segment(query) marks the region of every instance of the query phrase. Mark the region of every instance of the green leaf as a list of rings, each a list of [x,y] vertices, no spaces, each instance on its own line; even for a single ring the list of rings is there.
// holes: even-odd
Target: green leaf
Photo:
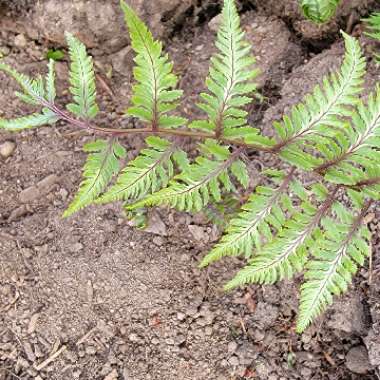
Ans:
[[[84,119],[92,119],[98,114],[99,109],[96,103],[96,92],[95,75],[92,58],[88,55],[84,44],[70,33],[66,33],[66,38],[69,48],[69,53],[71,61],[70,68],[70,91],[73,96],[74,103],[67,104],[67,110]]]
[[[54,113],[49,110],[45,109],[44,108],[43,113],[36,113],[26,116],[14,119],[0,119],[0,128],[10,131],[18,131],[22,130],[29,129],[55,123],[59,120],[59,117]]]
[[[65,58],[65,54],[64,51],[61,50],[49,49],[46,54],[46,58],[50,61],[51,60],[56,61],[60,61],[64,59]]]
[[[283,211],[278,206],[282,197],[287,190],[293,174],[289,174],[283,181],[280,186],[276,189],[261,186],[257,187],[255,192],[250,197],[247,203],[242,207],[242,211],[236,218],[232,219],[224,235],[221,240],[201,262],[200,266],[204,267],[215,261],[219,260],[223,257],[243,254],[247,257],[251,256],[254,248],[261,245],[261,241],[265,235],[265,231],[272,227],[278,227],[276,221],[276,217],[272,217],[274,212],[278,218],[283,218]]]
[[[300,0],[300,4],[302,8],[303,12],[306,17],[314,22],[319,23],[324,23],[330,20],[334,15],[341,0]]]
[[[278,146],[281,156],[284,160],[305,170],[313,169],[321,164],[321,159],[309,153],[312,150],[318,150],[321,140],[326,141],[325,145],[332,144],[335,136],[340,133],[343,125],[342,118],[351,116],[351,106],[358,104],[358,95],[362,90],[363,79],[365,72],[365,61],[358,40],[343,33],[345,40],[346,52],[344,61],[339,72],[324,78],[323,85],[316,87],[312,94],[307,95],[302,103],[292,108],[290,116],[285,116],[282,123],[275,123],[280,142]]]
[[[116,140],[111,140],[108,142],[104,140],[97,140],[84,145],[84,151],[89,153],[86,163],[83,170],[83,175],[84,179],[76,196],[68,208],[63,215],[63,217],[68,217],[94,202],[97,197],[102,193],[109,183],[113,176],[119,172],[119,159],[125,157],[125,150]]]
[[[97,200],[97,203],[107,203],[118,200],[129,201],[138,199],[167,186],[168,182],[174,175],[174,168],[172,159],[179,159],[182,165],[185,165],[185,153],[168,141],[154,136],[146,138],[146,142],[149,148],[142,150],[137,158],[130,162],[122,171],[115,185],[110,188],[101,198]]]
[[[134,70],[134,77],[137,83],[133,88],[133,93],[132,100],[133,106],[129,108],[128,114],[136,117],[144,122],[148,123],[155,129],[160,127],[165,128],[175,128],[188,124],[186,119],[170,115],[177,107],[177,102],[182,96],[183,90],[173,90],[176,86],[178,82],[177,76],[173,74],[173,64],[169,60],[168,55],[163,53],[162,43],[154,39],[151,32],[131,7],[121,0],[121,5],[125,15],[125,20],[130,34],[132,47],[136,54],[135,61],[137,65]]]
[[[362,266],[366,257],[370,254],[370,250],[369,239],[370,235],[368,229],[362,225],[363,220],[369,207],[364,207],[360,214],[356,217],[352,216],[351,212],[339,206],[337,219],[324,218],[324,232],[311,248],[312,252],[313,258],[307,265],[307,271],[305,275],[305,282],[301,288],[301,292],[300,311],[297,323],[297,331],[302,332],[311,324],[313,320],[325,310],[333,301],[333,295],[339,295],[347,291],[348,285],[352,280],[352,276],[358,271],[358,265]]]
[[[240,20],[234,0],[225,0],[222,12],[222,21],[217,35],[216,46],[219,52],[212,57],[209,73],[206,83],[209,92],[201,94],[203,102],[198,106],[207,113],[209,120],[193,122],[189,127],[201,129],[207,131],[213,130],[220,137],[232,132],[228,130],[237,130],[247,125],[247,113],[241,109],[251,102],[252,98],[247,96],[256,92],[256,86],[252,81],[258,74],[258,70],[251,69],[256,60],[250,54],[251,50],[250,46],[245,40],[245,34],[242,30],[240,24]]]

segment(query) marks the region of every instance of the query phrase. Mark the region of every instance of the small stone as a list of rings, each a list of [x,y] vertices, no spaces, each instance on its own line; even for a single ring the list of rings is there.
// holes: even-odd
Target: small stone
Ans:
[[[157,235],[163,236],[167,236],[168,235],[167,230],[167,228],[165,224],[162,220],[160,216],[157,212],[153,211],[150,215],[148,220],[148,224],[146,228],[145,227],[145,232],[151,233]]]
[[[369,361],[367,350],[364,346],[359,346],[351,348],[346,357],[346,361],[345,366],[352,372],[359,374],[365,374],[371,370],[371,365]]]
[[[158,345],[160,342],[161,341],[157,338],[152,338],[151,343],[154,345]]]
[[[104,379],[105,380],[117,380],[118,378],[118,374],[116,369],[113,369],[112,372],[107,375]]]
[[[59,178],[57,175],[53,174],[46,177],[37,184],[38,189],[44,191],[48,190],[49,188],[58,182],[59,182]]]
[[[16,145],[14,142],[10,141],[6,141],[0,145],[0,154],[3,158],[7,158],[11,156],[15,150],[16,149]]]
[[[238,348],[238,344],[235,342],[233,341],[228,343],[228,352],[229,354],[233,354],[237,349]]]
[[[24,48],[26,47],[28,43],[26,38],[24,34],[19,34],[15,37],[14,42],[15,47]]]
[[[97,351],[95,347],[93,346],[87,346],[85,350],[87,355],[95,355]]]
[[[207,233],[203,227],[195,225],[189,225],[188,228],[191,234],[195,240],[204,243],[208,243],[210,238],[208,233]]]
[[[239,363],[239,358],[236,356],[232,356],[228,361],[230,365],[235,367],[239,366],[240,362]]]
[[[39,197],[40,194],[38,189],[34,186],[28,187],[30,188],[25,189],[20,193],[19,198],[22,203],[29,203],[35,200]]]
[[[177,319],[180,321],[184,321],[186,318],[186,314],[182,313],[183,312],[178,312],[177,315]]]
[[[67,199],[68,195],[68,191],[64,188],[62,188],[59,190],[59,194],[60,196],[63,201]]]
[[[129,340],[134,343],[136,343],[140,341],[140,339],[138,335],[134,333],[133,333],[129,335]]]
[[[164,241],[162,237],[158,236],[155,236],[152,240],[155,245],[159,247],[164,245]]]
[[[212,19],[211,20],[208,24],[210,30],[216,33],[219,29],[220,25],[222,21],[222,15],[220,14],[218,15]]]
[[[69,247],[69,251],[72,253],[77,253],[81,251],[84,247],[82,243],[78,242],[76,243],[75,243],[70,246]]]
[[[360,298],[358,295],[352,294],[341,300],[335,303],[332,309],[333,311],[330,319],[328,322],[328,327],[341,331],[352,334],[356,334],[362,336],[367,335],[369,325],[365,310]]]

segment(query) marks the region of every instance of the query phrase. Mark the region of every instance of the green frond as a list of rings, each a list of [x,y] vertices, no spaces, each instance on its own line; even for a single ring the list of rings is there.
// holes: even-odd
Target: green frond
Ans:
[[[377,12],[371,14],[369,18],[362,20],[365,22],[366,26],[366,30],[365,34],[370,37],[380,41],[380,12],[375,13]]]
[[[363,206],[362,210],[358,216],[354,217],[351,212],[341,206],[334,209],[337,215],[337,219],[323,218],[323,232],[317,241],[311,248],[313,259],[307,263],[307,271],[305,275],[305,282],[301,288],[300,310],[297,325],[297,331],[302,332],[311,324],[313,320],[323,312],[333,301],[333,296],[342,294],[347,291],[348,285],[352,282],[352,277],[357,271],[359,266],[363,265],[366,257],[370,255],[370,243],[369,245],[370,234],[367,228],[363,224],[363,220],[368,210],[368,206]]]
[[[55,61],[52,59],[49,60],[48,69],[48,73],[46,77],[46,86],[47,100],[52,104],[54,104],[56,96],[55,77]]]
[[[85,119],[90,119],[95,117],[99,110],[96,101],[96,90],[95,75],[92,58],[87,53],[85,45],[78,39],[69,33],[65,34],[69,49],[69,53],[71,61],[70,68],[70,91],[73,97],[74,103],[67,104],[67,109],[74,114]]]
[[[186,154],[169,141],[156,137],[152,136],[146,139],[148,148],[141,151],[139,156],[128,164],[122,171],[115,185],[110,188],[101,198],[97,200],[97,203],[107,203],[120,200],[127,201],[135,200],[146,196],[166,186],[174,174],[174,168],[173,161],[180,165],[184,165],[186,168],[187,163]]]
[[[242,137],[247,134],[258,135],[258,130],[251,128],[247,128],[247,113],[243,108],[252,101],[250,95],[256,91],[256,86],[252,81],[258,74],[258,70],[251,70],[255,60],[251,55],[251,46],[244,40],[245,34],[241,29],[239,17],[234,0],[225,0],[222,15],[222,22],[217,36],[216,45],[218,53],[212,57],[209,73],[206,83],[209,92],[201,94],[202,102],[198,106],[208,114],[208,120],[199,120],[194,122],[189,126],[208,132],[215,132],[217,136]]]
[[[310,148],[320,143],[321,139],[328,140],[344,127],[343,117],[349,117],[351,113],[351,107],[358,103],[358,95],[361,91],[365,72],[365,60],[362,54],[359,42],[355,39],[343,33],[345,40],[346,52],[344,61],[339,72],[324,78],[323,85],[318,85],[311,94],[307,95],[302,103],[292,108],[290,116],[285,116],[282,122],[274,124],[279,137],[278,147],[282,158],[288,162],[306,170],[314,168],[321,164],[321,159],[305,152],[305,148]]]
[[[366,104],[360,101],[356,109],[351,115],[352,125],[346,128],[344,134],[338,135],[335,144],[327,144],[323,151],[324,155],[327,159],[321,168],[327,167],[325,178],[331,182],[350,185],[356,183],[355,173],[361,174],[361,168],[365,168],[377,165],[380,159],[380,86],[377,86],[376,91],[368,96],[368,100]]]
[[[307,18],[317,23],[324,23],[330,20],[334,15],[341,0],[300,0],[300,4],[304,14]]]
[[[239,150],[231,154],[228,148],[220,145],[213,140],[207,140],[202,146],[203,155],[198,156],[193,164],[189,166],[181,173],[177,175],[170,181],[169,186],[153,194],[140,202],[130,207],[135,208],[149,206],[166,205],[177,209],[181,211],[198,212],[202,210],[209,202],[212,198],[215,202],[220,202],[222,198],[222,191],[232,192],[235,188],[230,176],[230,170],[233,163],[239,161],[240,152]],[[240,166],[243,171],[244,165],[242,162]],[[239,173],[237,180],[243,176]]]
[[[284,224],[277,235],[270,242],[260,249],[247,266],[240,271],[226,286],[227,290],[249,283],[272,284],[285,278],[289,279],[293,277],[295,273],[299,272],[303,269],[308,257],[309,249],[314,246],[316,236],[320,234],[319,225],[321,220],[330,209],[334,201],[335,193],[330,197],[327,188],[319,188],[316,197],[324,200],[321,206],[317,207],[312,204],[309,200],[304,199],[301,205],[301,211],[297,212],[289,219]],[[314,187],[314,191],[318,190]]]
[[[187,120],[183,118],[175,116],[169,114],[177,108],[179,99],[182,97],[183,91],[179,90],[172,90],[177,86],[178,80],[177,76],[173,74],[173,64],[169,60],[168,55],[163,53],[162,43],[154,39],[150,31],[130,6],[123,1],[120,2],[125,15],[125,19],[130,33],[132,47],[136,54],[135,61],[137,65],[134,70],[134,77],[137,83],[133,88],[133,93],[132,100],[133,106],[128,109],[127,113],[149,124],[154,128],[173,128],[182,126],[186,124]]]
[[[84,146],[84,151],[89,153],[86,163],[83,170],[83,175],[84,179],[76,196],[68,208],[63,215],[63,217],[68,217],[94,202],[97,197],[102,193],[109,183],[114,175],[119,172],[119,159],[125,157],[125,150],[117,141],[113,140],[108,141],[102,140],[97,140],[89,143]]]
[[[230,222],[225,234],[220,241],[202,261],[200,266],[204,267],[226,256],[235,256],[243,254],[247,257],[251,256],[255,247],[261,247],[263,239],[272,240],[272,228],[281,229],[286,218],[284,212],[286,207],[281,205],[293,176],[293,171],[289,175],[285,176],[282,182],[278,187],[274,189],[267,186],[258,186],[255,191],[250,197],[247,203],[243,206],[240,214]],[[284,203],[291,203],[290,201]]]
[[[47,109],[43,109],[43,113],[36,113],[26,116],[14,119],[0,119],[0,129],[4,129],[10,131],[21,131],[19,130],[29,129],[55,123],[59,120],[59,117],[54,113]]]
[[[45,88],[43,80],[41,77],[35,78],[37,79],[32,79],[26,75],[19,72],[8,65],[0,62],[0,70],[7,74],[11,77],[20,85],[23,90],[22,94],[17,92],[16,94],[20,99],[29,104],[35,105],[39,105],[43,103],[45,99]]]

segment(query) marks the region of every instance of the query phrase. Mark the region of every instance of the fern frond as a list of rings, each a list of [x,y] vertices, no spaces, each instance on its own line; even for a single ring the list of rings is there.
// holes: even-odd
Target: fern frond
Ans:
[[[279,205],[284,196],[293,177],[295,171],[291,171],[289,175],[284,175],[284,179],[277,189],[273,189],[266,186],[258,186],[255,191],[250,197],[247,203],[242,207],[242,211],[236,218],[232,219],[227,228],[226,233],[221,240],[202,261],[200,266],[204,267],[227,256],[236,256],[243,253],[246,257],[251,256],[254,247],[261,247],[261,240],[265,237],[271,240],[272,236],[271,226],[280,229],[285,219],[284,212],[284,208]]]
[[[90,119],[95,117],[98,113],[99,109],[96,103],[96,92],[95,75],[92,58],[87,53],[85,45],[78,39],[69,33],[65,34],[69,49],[69,53],[71,61],[70,68],[70,91],[73,96],[74,103],[67,104],[67,109],[74,114],[85,119]]]
[[[300,4],[304,14],[307,18],[317,23],[324,23],[330,20],[336,12],[338,6],[341,0],[300,0]]]
[[[202,147],[205,154],[197,157],[194,163],[187,168],[181,173],[174,177],[167,187],[139,202],[131,207],[136,208],[147,206],[166,205],[177,209],[181,211],[198,212],[209,203],[212,197],[215,202],[221,201],[223,190],[229,192],[235,189],[230,177],[230,170],[233,163],[238,161],[242,150],[238,150],[231,154],[227,147],[221,146],[213,140],[206,140]],[[242,170],[246,170],[245,165],[240,163]],[[243,176],[240,174],[237,177],[238,180]]]
[[[156,191],[163,187],[166,187],[169,181],[174,175],[174,169],[173,160],[178,164],[186,166],[187,164],[186,154],[169,141],[156,137],[152,136],[145,139],[149,149],[143,149],[138,157],[129,163],[123,170],[117,180],[116,184],[109,189],[101,198],[97,200],[97,203],[107,203],[120,200],[127,201],[138,199]]]
[[[301,288],[300,310],[297,325],[297,331],[302,332],[311,324],[313,320],[323,312],[333,301],[333,295],[339,295],[347,291],[348,285],[352,282],[352,277],[357,271],[359,266],[363,265],[366,257],[370,255],[370,247],[369,243],[370,235],[368,228],[363,225],[363,220],[369,208],[370,203],[363,207],[359,215],[353,217],[351,212],[346,209],[342,206],[334,208],[338,219],[325,218],[323,221],[323,232],[312,248],[313,260],[309,261],[307,265],[307,271],[305,275],[305,282]]]
[[[19,72],[8,65],[0,62],[0,71],[2,71],[10,76],[20,85],[23,90],[23,94],[16,92],[16,94],[20,99],[29,104],[35,105],[39,105],[44,102],[46,93],[44,83],[42,78],[32,79],[26,75]]]
[[[9,131],[18,131],[26,129],[29,129],[46,125],[53,124],[59,120],[59,117],[54,113],[47,109],[44,109],[42,113],[36,113],[26,116],[14,119],[0,119],[0,129],[2,128]]]
[[[86,163],[83,170],[83,175],[84,179],[76,196],[66,211],[64,212],[63,217],[68,217],[89,205],[102,193],[109,183],[114,175],[119,172],[119,159],[124,158],[125,156],[125,149],[116,141],[112,139],[109,142],[104,140],[97,140],[89,143],[84,146],[84,151],[89,153]]]
[[[356,180],[353,175],[356,171],[360,175],[361,171],[360,168],[365,168],[377,165],[380,159],[380,86],[377,86],[376,92],[369,95],[367,103],[359,102],[356,110],[352,114],[352,126],[347,127],[343,135],[339,135],[334,145],[330,143],[325,146],[323,151],[325,158],[327,153],[328,160],[318,168],[318,172],[326,170],[325,178],[331,182],[349,185],[355,184]]]
[[[203,102],[199,104],[200,108],[207,113],[209,119],[196,121],[189,126],[208,132],[215,132],[216,137],[225,136],[243,138],[246,134],[258,135],[258,131],[252,128],[247,128],[247,113],[243,108],[253,100],[248,96],[256,91],[256,86],[252,81],[258,74],[258,70],[250,69],[256,60],[250,54],[251,50],[250,45],[244,40],[245,34],[241,29],[239,17],[234,0],[225,0],[222,13],[222,22],[217,37],[216,46],[219,52],[212,57],[209,73],[206,83],[209,92],[201,94]]]
[[[170,115],[169,113],[177,108],[178,102],[184,92],[181,90],[171,90],[177,86],[178,78],[173,73],[173,64],[169,60],[168,55],[163,53],[162,43],[154,39],[150,31],[130,6],[123,1],[120,2],[125,15],[125,19],[130,33],[132,49],[137,53],[135,60],[137,66],[134,70],[134,77],[138,83],[133,88],[133,93],[132,100],[133,106],[128,109],[127,114],[138,118],[144,122],[149,123],[154,130],[160,127],[169,128],[179,127],[184,125],[188,122],[184,118]]]
[[[323,197],[324,201],[320,207],[314,206],[308,199],[304,199],[301,205],[301,211],[294,214],[294,216],[286,221],[283,227],[275,238],[258,251],[247,267],[243,269],[224,287],[228,290],[249,283],[272,284],[285,278],[291,279],[295,273],[302,270],[307,260],[309,249],[315,245],[315,238],[320,232],[318,227],[322,219],[330,209],[335,199],[337,189],[329,195],[328,190],[322,186],[318,186],[319,198]]]
[[[369,18],[363,20],[366,24],[367,30],[365,33],[366,35],[379,41],[380,41],[380,12],[375,13],[377,12],[371,14]]]
[[[55,61],[52,59],[49,60],[48,69],[48,73],[46,77],[46,96],[48,101],[52,104],[54,104],[56,96],[55,77]]]
[[[358,103],[358,95],[361,91],[365,72],[365,60],[362,54],[359,42],[355,39],[343,33],[345,41],[346,51],[345,58],[340,71],[324,78],[322,86],[318,85],[311,94],[307,95],[302,103],[292,108],[291,115],[283,117],[283,122],[274,124],[280,140],[277,147],[283,159],[305,170],[312,169],[320,164],[321,160],[309,154],[305,153],[304,149],[309,143],[317,144],[322,137],[326,138],[335,134],[342,126],[342,117],[350,117],[350,107]]]

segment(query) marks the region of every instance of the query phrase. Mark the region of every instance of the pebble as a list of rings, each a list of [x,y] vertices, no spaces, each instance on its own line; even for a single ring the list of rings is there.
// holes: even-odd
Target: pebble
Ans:
[[[69,251],[72,253],[77,253],[81,251],[84,247],[82,243],[78,242],[76,243],[75,243],[70,246],[69,247]]]
[[[365,374],[371,370],[371,366],[369,360],[367,351],[364,346],[358,346],[350,349],[346,356],[346,361],[345,366],[352,372],[359,374]]]
[[[238,357],[236,356],[232,356],[228,361],[230,365],[235,367],[239,366],[240,363]]]
[[[10,141],[6,141],[0,145],[0,154],[3,158],[7,158],[11,156],[15,150],[16,149],[16,145],[14,142]]]
[[[183,312],[178,312],[177,315],[177,319],[180,321],[184,321],[186,318],[186,314],[182,313]]]
[[[17,47],[21,48],[25,48],[27,45],[27,40],[24,34],[19,34],[15,37],[14,41],[14,45]]]

